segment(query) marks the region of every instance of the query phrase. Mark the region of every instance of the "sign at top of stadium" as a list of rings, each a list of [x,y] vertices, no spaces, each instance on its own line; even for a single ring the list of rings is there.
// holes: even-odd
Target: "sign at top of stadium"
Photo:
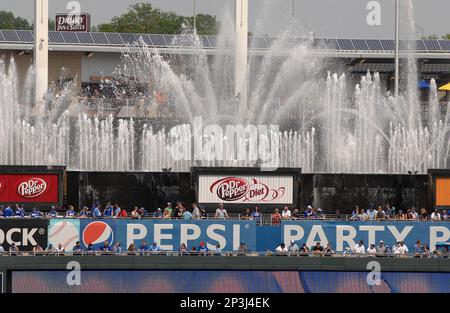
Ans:
[[[85,32],[89,32],[90,28],[90,14],[57,14],[55,19],[56,31],[68,31]]]

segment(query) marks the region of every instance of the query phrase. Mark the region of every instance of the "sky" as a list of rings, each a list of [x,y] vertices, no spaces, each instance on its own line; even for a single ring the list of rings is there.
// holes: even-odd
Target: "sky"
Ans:
[[[249,0],[249,31],[258,34],[278,35],[286,27],[286,23],[292,20],[293,13],[299,24],[305,29],[312,32],[318,37],[341,38],[369,38],[390,39],[394,38],[394,0],[380,0],[376,1],[368,0]],[[125,13],[130,4],[148,2],[160,9],[187,16],[192,15],[194,0],[78,0],[82,12],[91,13],[91,24],[95,25],[102,22],[107,22],[113,17]],[[450,32],[450,0],[411,0],[414,5],[414,13],[417,36],[436,34],[440,36]],[[33,21],[34,0],[0,0],[0,10],[12,11],[16,15]],[[234,0],[195,0],[197,13],[211,14],[220,17],[225,8],[233,8]],[[378,2],[380,6],[380,21],[381,25],[369,26],[366,19],[370,12],[366,6],[371,2]],[[66,7],[70,0],[49,0],[49,13],[52,18],[58,13],[69,12]]]

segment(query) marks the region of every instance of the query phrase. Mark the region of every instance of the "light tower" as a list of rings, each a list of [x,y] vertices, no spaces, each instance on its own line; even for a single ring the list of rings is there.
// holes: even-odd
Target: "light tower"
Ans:
[[[35,40],[34,47],[34,58],[35,80],[35,101],[37,107],[43,105],[43,95],[47,92],[48,82],[48,0],[35,0],[35,5],[34,36]]]
[[[248,96],[247,92],[248,84],[247,74],[248,56],[248,0],[236,0],[236,6],[235,10],[236,14],[235,19],[236,28],[235,55],[235,94],[239,107],[239,111],[245,110],[244,112],[248,109],[247,106]]]

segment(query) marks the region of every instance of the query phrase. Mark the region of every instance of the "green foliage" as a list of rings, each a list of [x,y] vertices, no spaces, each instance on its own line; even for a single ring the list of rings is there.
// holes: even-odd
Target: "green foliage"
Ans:
[[[4,11],[0,11],[0,29],[4,29],[25,30],[30,30],[33,28],[26,19],[19,17],[15,17],[13,13],[11,12]]]
[[[131,6],[127,12],[118,17],[117,16],[112,19],[110,23],[102,23],[92,29],[92,31],[109,32],[147,33],[175,34],[180,33],[183,24],[193,26],[193,17],[186,17],[180,16],[172,12],[164,12],[154,7],[149,3],[139,3]],[[196,23],[198,34],[217,34],[218,24],[215,17],[207,14],[198,14],[196,18]]]

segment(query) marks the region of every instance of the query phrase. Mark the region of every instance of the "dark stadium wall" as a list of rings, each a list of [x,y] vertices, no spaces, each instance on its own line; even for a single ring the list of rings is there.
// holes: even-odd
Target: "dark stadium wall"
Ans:
[[[325,212],[332,213],[338,208],[343,213],[350,213],[356,204],[365,209],[371,202],[376,205],[388,203],[398,209],[414,206],[419,207],[430,207],[431,203],[428,185],[428,175],[395,175],[373,174],[301,174],[299,200],[300,208],[304,208],[310,204],[322,208]],[[191,173],[157,172],[67,172],[67,203],[80,206],[85,205],[89,206],[96,201],[104,202],[109,201],[117,202],[126,209],[130,209],[136,205],[145,207],[151,210],[165,206],[166,202],[181,200],[187,205],[195,201],[195,192],[193,187]],[[241,212],[241,209],[229,209],[229,212]],[[214,208],[208,208],[208,212],[212,213]],[[273,209],[269,207],[266,211]]]

